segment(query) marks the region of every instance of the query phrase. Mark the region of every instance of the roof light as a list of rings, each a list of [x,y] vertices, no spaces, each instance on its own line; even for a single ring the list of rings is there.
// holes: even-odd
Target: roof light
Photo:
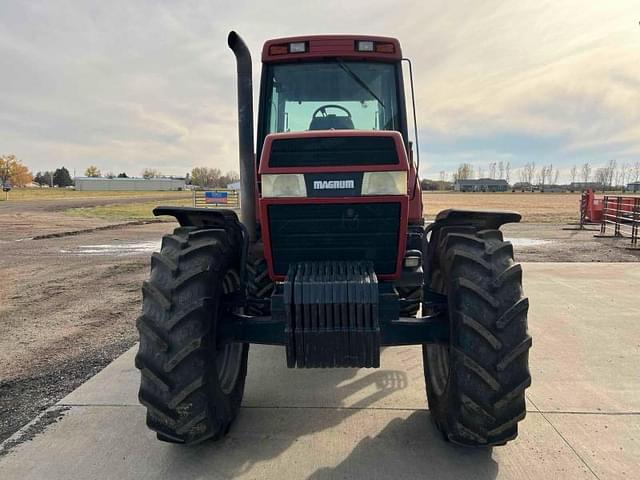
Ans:
[[[395,47],[393,43],[376,43],[375,47],[375,51],[379,53],[387,53],[391,54],[395,53]]]
[[[366,52],[373,52],[374,50],[374,42],[372,41],[357,41],[356,44],[356,49],[357,51]]]
[[[280,55],[289,53],[288,47],[285,43],[284,45],[271,45],[269,48],[269,55]]]
[[[295,42],[289,44],[289,52],[292,53],[302,53],[306,52],[306,42]]]

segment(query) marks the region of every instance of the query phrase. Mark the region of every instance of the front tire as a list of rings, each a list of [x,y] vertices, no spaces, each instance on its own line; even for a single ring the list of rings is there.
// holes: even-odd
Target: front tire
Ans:
[[[147,425],[161,440],[178,443],[196,443],[210,438],[219,439],[228,431],[238,412],[243,395],[247,367],[248,345],[236,343],[217,345],[217,327],[224,318],[223,297],[239,289],[237,254],[232,247],[224,231],[181,227],[163,238],[161,251],[152,255],[150,280],[143,283],[143,308],[137,324],[140,335],[140,344],[135,366],[141,371],[139,400],[147,409]]]
[[[259,300],[268,300],[271,296],[275,288],[275,283],[269,278],[267,263],[265,257],[254,258],[250,257],[247,266],[247,292],[249,296]],[[249,304],[246,310],[246,314],[257,316],[267,316],[271,314],[270,303],[263,304]]]
[[[528,351],[531,346],[531,338],[527,332],[528,300],[522,294],[522,269],[513,259],[513,248],[509,242],[505,242],[499,230],[478,230],[470,227],[445,227],[433,233],[429,246],[431,255],[427,271],[431,289],[448,296],[448,305],[451,328],[449,345],[426,344],[422,347],[429,409],[435,424],[447,440],[467,446],[489,446],[502,445],[517,436],[518,422],[526,416],[525,391],[531,382],[528,366]]]

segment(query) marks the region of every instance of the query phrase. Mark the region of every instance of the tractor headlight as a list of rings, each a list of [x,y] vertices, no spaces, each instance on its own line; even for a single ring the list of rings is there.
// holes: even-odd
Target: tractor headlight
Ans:
[[[305,182],[303,174],[266,174],[261,176],[262,186],[262,197],[306,197],[307,195]]]
[[[403,171],[387,171],[383,172],[365,172],[363,178],[362,195],[403,195],[407,193],[407,173]]]

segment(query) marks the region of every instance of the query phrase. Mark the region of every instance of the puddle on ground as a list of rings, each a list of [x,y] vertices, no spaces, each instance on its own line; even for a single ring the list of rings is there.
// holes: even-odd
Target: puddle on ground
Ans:
[[[161,241],[149,241],[147,242],[126,243],[112,244],[86,245],[77,246],[72,249],[61,249],[60,253],[85,256],[124,256],[144,254],[148,254],[152,252],[160,250]]]
[[[161,241],[148,241],[144,242],[109,244],[87,245],[82,245],[69,249],[61,249],[60,253],[85,256],[124,256],[144,254],[149,254],[155,251],[160,251]],[[504,238],[509,241],[516,247],[526,247],[543,245],[553,243],[549,240],[526,238]]]
[[[505,241],[509,241],[511,243],[516,247],[523,247],[536,246],[548,244],[553,243],[553,241],[549,240],[536,239],[528,238],[505,238]]]

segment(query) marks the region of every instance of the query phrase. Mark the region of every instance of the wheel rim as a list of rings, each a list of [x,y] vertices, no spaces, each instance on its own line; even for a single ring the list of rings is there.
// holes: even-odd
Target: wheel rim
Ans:
[[[427,348],[427,355],[429,367],[429,372],[431,379],[431,384],[435,394],[441,396],[446,389],[449,378],[449,347],[444,345],[439,345],[429,345]]]
[[[244,346],[240,343],[229,343],[219,346],[216,350],[216,364],[219,382],[222,391],[227,395],[231,393],[235,387],[238,378],[240,374]],[[223,281],[223,294],[229,294],[239,289],[239,279],[236,272],[231,270],[227,272]]]
[[[449,380],[450,371],[449,364],[450,350],[449,345],[433,344],[427,346],[427,359],[429,367],[429,374],[431,381],[431,385],[434,392],[437,396],[443,395],[447,387]],[[447,293],[441,273],[438,269],[434,274],[432,281],[433,288],[437,291]]]

